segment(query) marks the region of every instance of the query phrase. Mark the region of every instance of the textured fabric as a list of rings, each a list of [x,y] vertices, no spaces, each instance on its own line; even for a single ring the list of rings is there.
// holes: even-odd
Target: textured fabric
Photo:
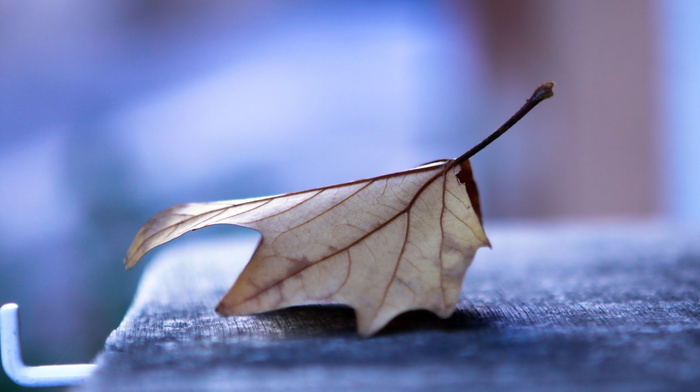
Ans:
[[[252,252],[258,239],[248,238],[228,241],[211,241],[171,247],[157,255],[147,268],[133,303],[121,325],[111,334],[98,361],[98,371],[78,390],[87,391],[271,391],[284,390],[317,391],[391,390],[412,391],[434,390],[603,391],[691,391],[700,389],[700,229],[629,223],[600,225],[506,225],[487,228],[494,249],[480,249],[465,282],[456,314],[444,321],[426,312],[413,312],[399,317],[375,337],[364,339],[357,336],[353,311],[344,306],[307,306],[248,316],[221,318],[212,311]]]

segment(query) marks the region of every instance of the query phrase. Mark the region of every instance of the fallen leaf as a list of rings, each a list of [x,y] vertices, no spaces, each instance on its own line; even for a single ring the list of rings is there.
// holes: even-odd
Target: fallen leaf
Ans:
[[[374,334],[400,313],[418,309],[429,310],[444,318],[449,317],[455,309],[465,273],[478,249],[490,245],[481,223],[478,194],[468,159],[502,134],[537,104],[552,95],[553,83],[544,83],[515,115],[493,134],[459,158],[434,162],[408,171],[300,192],[260,198],[176,205],[155,215],[140,229],[127,253],[126,266],[130,269],[150,250],[190,231],[218,224],[229,224],[258,230],[263,235],[254,255],[215,310],[225,316],[263,312],[297,305],[327,303],[345,303],[355,309],[359,333],[365,337]]]

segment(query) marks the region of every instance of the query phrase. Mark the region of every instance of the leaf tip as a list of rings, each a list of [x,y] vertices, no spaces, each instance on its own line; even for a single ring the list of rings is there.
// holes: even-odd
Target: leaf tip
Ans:
[[[135,266],[140,260],[143,257],[144,253],[138,251],[140,242],[138,242],[140,237],[140,231],[132,244],[127,251],[126,257],[122,260],[126,270],[129,270]]]
[[[134,267],[136,265],[137,261],[131,260],[127,257],[125,259],[124,257],[123,264],[124,266],[127,271]]]
[[[385,325],[383,325],[379,327],[373,327],[370,325],[365,325],[359,324],[359,319],[356,331],[357,333],[362,339],[366,339],[370,338],[379,332]]]
[[[229,317],[238,314],[232,306],[225,303],[226,299],[226,297],[224,297],[218,304],[214,309],[215,313],[222,317]]]

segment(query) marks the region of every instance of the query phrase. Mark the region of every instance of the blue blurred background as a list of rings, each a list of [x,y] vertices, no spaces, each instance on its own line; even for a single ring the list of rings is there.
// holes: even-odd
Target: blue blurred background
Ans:
[[[22,312],[25,360],[34,364],[90,361],[121,319],[132,296],[141,268],[125,273],[120,262],[135,232],[153,213],[177,203],[258,196],[300,190],[403,170],[431,160],[459,155],[507,119],[542,81],[557,81],[556,98],[544,103],[504,138],[473,159],[487,222],[519,219],[540,220],[658,219],[682,224],[700,219],[699,126],[695,105],[700,101],[700,3],[680,0],[411,1],[340,1],[106,0],[8,1],[0,2],[0,238],[0,303],[19,302]],[[193,234],[194,238],[228,233],[212,229]],[[12,383],[2,374],[0,389],[9,391]]]

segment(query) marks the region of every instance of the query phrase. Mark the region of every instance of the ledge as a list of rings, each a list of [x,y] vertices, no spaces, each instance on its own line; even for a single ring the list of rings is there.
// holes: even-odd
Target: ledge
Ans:
[[[652,223],[623,223],[615,224],[592,224],[506,225],[487,228],[494,250],[480,249],[466,278],[457,312],[444,321],[426,312],[413,312],[402,315],[376,336],[366,340],[356,336],[353,310],[343,306],[306,306],[244,317],[221,318],[212,311],[253,251],[258,238],[211,241],[171,247],[157,254],[146,270],[132,305],[120,326],[109,337],[92,376],[76,390],[83,391],[240,391],[461,390],[577,391],[658,390],[689,390],[698,386],[700,375],[700,231]]]

